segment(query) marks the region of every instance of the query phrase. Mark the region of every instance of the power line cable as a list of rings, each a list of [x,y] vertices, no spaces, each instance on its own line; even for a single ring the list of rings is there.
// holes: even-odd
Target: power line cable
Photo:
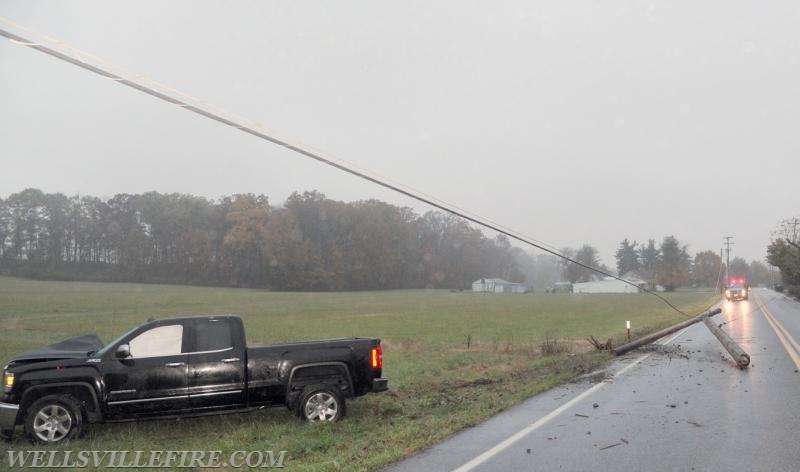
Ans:
[[[567,261],[578,266],[622,282],[657,297],[671,308],[684,316],[689,316],[661,295],[608,272],[573,259],[546,245],[520,233],[435,198],[413,190],[406,186],[383,179],[364,169],[356,169],[354,165],[326,156],[306,145],[296,144],[260,130],[245,118],[230,116],[226,118],[223,114],[229,114],[220,109],[217,113],[186,102],[161,91],[156,90],[155,87],[166,89],[173,93],[204,104],[208,108],[217,108],[207,102],[195,99],[189,95],[146,78],[142,78],[141,82],[150,82],[155,88],[121,76],[87,62],[83,57],[89,57],[101,62],[105,62],[97,57],[49,37],[43,36],[46,41],[71,51],[76,58],[55,49],[26,39],[0,28],[0,36],[4,36],[16,44],[34,49],[164,101],[267,141],[357,177],[393,191],[509,237]],[[0,17],[0,21],[36,34],[34,31],[4,18]],[[110,63],[105,63],[120,68]]]
[[[206,110],[212,110],[218,114],[228,117],[233,121],[248,123],[248,127],[264,129],[263,125],[225,110],[208,101],[188,94],[152,79],[136,73],[118,64],[103,59],[92,53],[55,39],[31,28],[12,21],[0,16],[0,22],[24,31],[38,37],[42,41],[52,44],[56,48],[61,48],[74,55],[81,63],[86,64],[86,59],[90,59],[118,72],[117,74],[100,74],[114,81],[121,81],[123,77],[136,77],[139,82],[149,84],[149,88],[165,90],[175,95],[183,97],[196,104],[202,104]],[[329,160],[335,161],[398,187],[402,188],[435,201],[503,229],[508,232],[517,232],[494,221],[471,212],[468,210],[409,186],[395,181],[374,171],[359,166],[355,163],[339,158],[334,158],[327,154]],[[522,236],[559,253],[560,249],[554,246],[527,235]],[[15,44],[35,47],[36,43],[17,37],[9,39]],[[297,145],[317,155],[325,155],[322,151],[318,150],[307,144]],[[300,143],[299,139],[278,138],[275,132],[271,131],[269,135],[285,142]],[[68,61],[76,65],[80,65],[72,61]],[[179,105],[185,108],[185,103]]]

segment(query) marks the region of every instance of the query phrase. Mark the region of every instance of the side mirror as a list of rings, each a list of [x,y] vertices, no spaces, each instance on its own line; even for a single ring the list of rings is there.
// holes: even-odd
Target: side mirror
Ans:
[[[131,356],[130,352],[130,348],[128,344],[120,344],[115,352],[115,357],[118,359],[123,359],[127,358]]]

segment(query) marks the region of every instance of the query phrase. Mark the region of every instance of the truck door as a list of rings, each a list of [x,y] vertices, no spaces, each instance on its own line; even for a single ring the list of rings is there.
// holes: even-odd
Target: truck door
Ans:
[[[244,406],[246,401],[245,390],[245,348],[243,334],[243,326],[239,323],[233,323],[231,318],[223,317],[193,318],[189,323],[192,338],[194,342],[189,353],[189,371],[188,382],[189,402],[192,409],[197,411]]]
[[[113,418],[123,418],[164,414],[166,412],[179,412],[188,409],[188,357],[184,350],[185,342],[184,338],[185,330],[182,322],[166,322],[162,324],[147,325],[116,344],[114,349],[121,345],[129,345],[130,356],[123,358],[117,358],[114,352],[109,352],[103,361],[103,379],[107,395],[109,415]]]

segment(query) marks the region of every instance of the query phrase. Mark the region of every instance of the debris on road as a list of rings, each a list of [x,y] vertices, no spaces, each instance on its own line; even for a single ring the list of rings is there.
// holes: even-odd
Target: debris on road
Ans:
[[[604,450],[612,448],[623,444],[620,442],[617,443],[611,444],[611,445],[600,448],[601,451]]]
[[[654,352],[668,356],[669,358],[676,357],[685,359],[689,359],[691,351],[683,351],[680,345],[674,346],[670,345],[650,344],[641,347],[641,350],[647,352]]]

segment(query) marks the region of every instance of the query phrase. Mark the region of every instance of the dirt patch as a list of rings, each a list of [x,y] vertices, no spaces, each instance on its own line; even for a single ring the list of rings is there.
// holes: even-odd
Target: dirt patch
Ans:
[[[421,352],[424,350],[429,350],[431,348],[408,338],[398,339],[384,339],[381,340],[381,344],[384,351],[405,352]]]
[[[6,319],[0,320],[0,329],[5,330],[15,330],[19,329],[19,318],[8,318]]]
[[[575,383],[585,382],[594,383],[598,383],[603,381],[612,379],[614,375],[604,370],[599,371],[586,373],[580,376],[575,379]]]

